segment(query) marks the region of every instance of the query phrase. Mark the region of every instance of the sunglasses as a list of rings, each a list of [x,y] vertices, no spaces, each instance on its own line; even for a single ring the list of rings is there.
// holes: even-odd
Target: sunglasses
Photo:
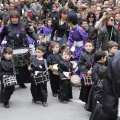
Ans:
[[[89,18],[94,18],[94,16],[90,16]]]
[[[64,12],[63,14],[68,14]]]
[[[110,19],[110,21],[114,21],[114,19]]]

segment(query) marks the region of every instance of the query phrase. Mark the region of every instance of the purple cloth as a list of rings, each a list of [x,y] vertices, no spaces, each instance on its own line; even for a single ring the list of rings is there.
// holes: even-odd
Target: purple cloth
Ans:
[[[34,44],[34,41],[31,37],[27,36],[27,40],[28,44]]]
[[[85,43],[88,39],[88,35],[85,30],[81,27],[77,25],[76,26],[74,29],[71,29],[68,40],[67,44],[71,47],[72,47],[72,46],[74,42],[74,41],[79,42],[79,41],[83,41],[83,44],[85,44]],[[73,57],[79,59],[80,56],[82,51],[85,51],[84,46],[85,45],[81,46],[77,46],[75,47],[75,51],[73,53]]]
[[[51,35],[52,29],[51,27],[44,26],[43,29],[43,34],[46,36]]]
[[[3,27],[0,27],[0,33],[2,31]]]
[[[78,70],[74,72],[78,75],[79,75],[81,79],[83,78],[83,74],[84,73],[80,72],[79,68]],[[78,65],[78,61],[80,61],[76,58],[71,58],[71,61],[75,61]]]
[[[43,28],[40,29],[39,27],[37,30],[37,34],[43,34]]]
[[[0,27],[0,33],[2,31],[4,27]],[[4,40],[6,40],[6,36],[5,35]]]

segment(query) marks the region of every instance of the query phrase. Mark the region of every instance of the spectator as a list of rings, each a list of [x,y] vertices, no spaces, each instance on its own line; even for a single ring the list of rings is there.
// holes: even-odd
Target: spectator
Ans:
[[[97,44],[99,44],[96,46],[100,46],[97,48],[101,48],[103,50],[107,50],[107,43],[112,40],[118,43],[118,46],[120,46],[120,37],[118,31],[119,30],[114,27],[114,17],[111,16],[113,15],[107,15],[106,20],[106,26],[102,28],[98,36],[98,40]]]

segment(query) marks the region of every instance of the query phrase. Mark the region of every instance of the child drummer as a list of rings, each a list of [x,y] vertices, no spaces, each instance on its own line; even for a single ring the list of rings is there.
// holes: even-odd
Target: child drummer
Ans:
[[[58,43],[54,42],[50,45],[50,50],[52,53],[52,54],[48,56],[47,61],[48,65],[50,69],[49,71],[50,81],[51,88],[53,97],[57,97],[59,90],[59,84],[60,78],[59,80],[59,75],[53,73],[53,71],[56,69],[53,67],[56,63],[57,65],[62,59],[60,54],[59,53],[59,49],[60,47]]]
[[[47,63],[45,59],[43,59],[43,56],[45,52],[45,47],[41,46],[38,46],[36,49],[36,56],[32,61],[31,66],[28,67],[28,70],[31,70],[33,74],[32,78],[33,78],[31,81],[31,90],[32,98],[33,96],[32,102],[36,103],[37,101],[41,101],[44,107],[45,107],[49,106],[47,104],[47,94],[48,96],[47,87],[47,78],[45,78],[45,80],[43,80],[43,77],[41,78],[43,81],[39,83],[36,84],[35,79],[33,76],[34,76],[36,71],[38,71],[42,73],[44,73],[45,70],[46,72],[47,67]]]
[[[67,104],[70,98],[71,100],[72,98],[72,88],[70,80],[71,75],[73,74],[73,69],[71,61],[70,63],[71,56],[71,52],[69,51],[63,51],[62,54],[62,58],[63,60],[59,62],[58,66],[58,70],[60,79],[59,90],[59,94],[58,99],[60,99],[62,103]]]

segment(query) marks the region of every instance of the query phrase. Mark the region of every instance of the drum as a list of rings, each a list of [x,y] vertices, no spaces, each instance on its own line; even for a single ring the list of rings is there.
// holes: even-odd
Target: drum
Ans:
[[[14,49],[13,51],[13,55],[14,61],[16,66],[21,66],[29,64],[31,61],[30,50],[26,48],[22,48],[24,49]]]
[[[91,74],[86,73],[85,75],[84,73],[84,78],[83,76],[85,86],[92,86],[92,83]]]
[[[41,83],[43,83],[49,81],[49,75],[47,70],[47,72],[39,71],[35,71],[35,72],[34,76],[33,74],[35,83],[37,85]]]
[[[58,70],[58,64],[54,64],[53,66],[53,70],[52,71],[54,75],[59,75]]]
[[[71,79],[72,84],[75,85],[80,85],[81,80],[79,76],[77,75],[72,75],[70,81]]]
[[[6,87],[13,86],[17,84],[17,82],[16,75],[3,75],[2,81],[5,88]]]

